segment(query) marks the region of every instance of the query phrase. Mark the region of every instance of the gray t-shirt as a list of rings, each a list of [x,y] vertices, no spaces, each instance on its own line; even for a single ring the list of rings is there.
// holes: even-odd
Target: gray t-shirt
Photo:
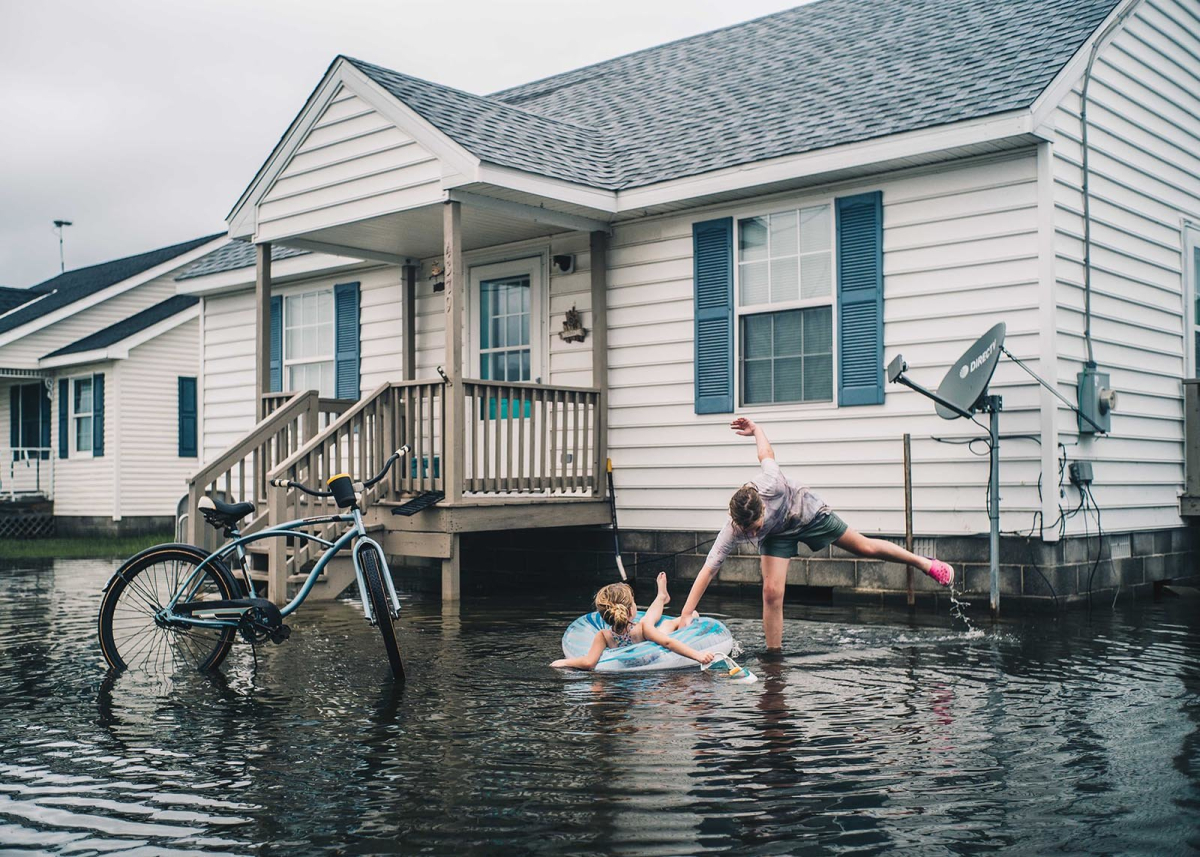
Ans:
[[[764,524],[752,539],[740,536],[729,520],[725,523],[707,557],[706,565],[717,570],[739,541],[753,542],[760,551],[762,542],[767,537],[795,533],[829,512],[829,508],[815,493],[785,477],[774,459],[767,458],[761,462],[763,471],[750,482],[757,488],[764,505]]]

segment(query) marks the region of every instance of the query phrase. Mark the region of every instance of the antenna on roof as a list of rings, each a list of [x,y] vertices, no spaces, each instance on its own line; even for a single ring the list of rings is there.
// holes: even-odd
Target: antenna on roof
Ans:
[[[71,221],[56,219],[53,223],[59,237],[60,253],[60,273],[65,273],[65,259],[63,249],[63,228],[69,226],[73,225]]]

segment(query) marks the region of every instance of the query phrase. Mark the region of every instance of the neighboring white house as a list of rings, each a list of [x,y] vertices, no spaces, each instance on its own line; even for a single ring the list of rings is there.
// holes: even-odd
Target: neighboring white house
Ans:
[[[174,277],[180,269],[225,243],[221,237],[211,236],[65,273],[33,287],[0,316],[0,423],[8,427],[0,442],[0,501],[51,501],[58,532],[87,534],[172,529],[176,506],[198,461],[199,306],[195,298],[175,294]]]
[[[1003,3],[822,1],[485,96],[474,96],[353,59],[338,57],[228,217],[233,243],[180,275],[180,293],[202,297],[202,455],[213,462],[269,411],[257,391],[320,389],[324,396],[359,399],[386,382],[440,384],[439,365],[453,390],[527,382],[599,395],[601,411],[583,432],[614,460],[619,517],[649,556],[711,534],[721,525],[730,493],[753,473],[754,451],[726,428],[732,416],[751,415],[766,427],[784,469],[816,490],[859,531],[896,535],[905,530],[901,435],[913,435],[915,530],[946,558],[967,563],[967,587],[980,589],[984,559],[960,537],[987,531],[987,460],[962,443],[977,427],[938,420],[928,399],[884,381],[883,365],[902,351],[914,378],[932,388],[968,345],[998,320],[1008,323],[1007,347],[1075,402],[1076,377],[1090,354],[1120,396],[1108,436],[1080,432],[1074,415],[1005,358],[991,388],[1002,397],[1002,530],[1042,535],[1042,546],[1011,542],[1002,584],[1007,594],[1046,595],[1032,563],[1064,594],[1081,593],[1092,555],[1082,535],[1097,522],[1060,470],[1063,461],[1091,461],[1115,576],[1102,580],[1141,584],[1180,572],[1190,544],[1179,504],[1185,456],[1182,379],[1194,375],[1200,326],[1200,5],[1194,0],[1015,0]],[[833,554],[793,565],[795,583],[876,590],[902,588],[902,572]],[[445,417],[467,435],[447,494],[486,495],[492,470],[475,436],[496,417],[469,404]],[[560,337],[570,309],[581,311],[585,340]],[[728,575],[754,578],[753,560],[737,558]],[[676,564],[684,575],[698,567],[703,548]],[[519,387],[497,394],[502,421]],[[1087,188],[1081,115],[1087,89]],[[534,490],[514,478],[505,497]]]

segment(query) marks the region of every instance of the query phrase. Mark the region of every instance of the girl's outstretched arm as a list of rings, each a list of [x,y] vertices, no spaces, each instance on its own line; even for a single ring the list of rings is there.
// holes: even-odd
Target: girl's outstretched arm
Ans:
[[[656,643],[674,652],[694,660],[702,664],[711,662],[716,656],[710,652],[702,653],[672,638],[657,627],[644,626],[643,629],[646,639]]]
[[[594,640],[587,654],[579,657],[559,659],[551,663],[550,667],[559,668],[572,668],[593,670],[607,646],[604,633],[601,631],[596,633]]]
[[[731,422],[731,428],[738,434],[742,436],[751,436],[755,438],[757,455],[760,462],[767,458],[774,459],[775,454],[762,428],[750,419],[740,416]]]

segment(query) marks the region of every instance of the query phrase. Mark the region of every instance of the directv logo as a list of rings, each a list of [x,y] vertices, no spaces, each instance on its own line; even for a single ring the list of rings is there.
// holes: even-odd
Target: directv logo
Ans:
[[[969,373],[974,371],[991,357],[997,347],[997,343],[994,339],[987,349],[975,358],[968,364],[964,364],[960,369],[959,374],[960,379],[966,379]]]

